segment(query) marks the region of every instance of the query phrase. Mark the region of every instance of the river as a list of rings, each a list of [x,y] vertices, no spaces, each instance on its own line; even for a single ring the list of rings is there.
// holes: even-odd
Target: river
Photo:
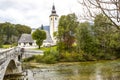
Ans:
[[[65,63],[49,64],[31,64],[33,65],[35,65],[39,68],[32,68],[28,69],[32,72],[33,72],[33,76],[35,80],[120,80],[120,60],[111,60],[113,61],[109,60],[111,61],[103,61],[87,62],[79,62]],[[31,65],[27,66],[29,65],[28,64],[24,66],[28,67]]]

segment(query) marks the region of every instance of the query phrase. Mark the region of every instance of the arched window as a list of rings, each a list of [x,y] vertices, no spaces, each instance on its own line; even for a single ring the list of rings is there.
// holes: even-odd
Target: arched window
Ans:
[[[56,16],[55,19],[56,20],[57,20]]]

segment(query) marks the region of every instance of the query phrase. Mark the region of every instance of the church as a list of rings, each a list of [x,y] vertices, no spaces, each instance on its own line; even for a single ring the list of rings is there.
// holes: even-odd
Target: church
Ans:
[[[56,12],[55,7],[53,4],[51,13],[49,17],[49,24],[50,22],[49,26],[43,26],[43,30],[45,30],[45,31],[47,35],[47,37],[45,41],[44,39],[43,46],[55,45],[56,44],[56,40],[58,40],[54,37],[54,33],[58,31],[58,25],[59,17]]]
[[[55,5],[53,5],[52,8],[51,13],[49,17],[49,26],[43,26],[43,25],[40,27],[38,28],[44,30],[46,33],[46,37],[47,35],[46,40],[43,41],[43,45],[41,46],[51,46],[56,45],[56,43],[57,39],[54,37],[54,33],[58,31],[58,25],[59,17],[56,12],[55,7]],[[18,46],[23,47],[32,47],[36,46],[35,41],[32,40],[31,34],[23,34],[20,38],[18,42]],[[32,32],[36,30],[34,29],[33,29]],[[25,35],[29,35],[30,36],[25,36]]]

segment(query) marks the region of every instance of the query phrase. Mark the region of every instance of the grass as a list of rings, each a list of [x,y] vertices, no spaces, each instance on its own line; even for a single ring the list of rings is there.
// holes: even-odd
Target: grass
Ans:
[[[11,45],[4,45],[1,47],[5,48],[9,48],[13,46]]]
[[[36,50],[48,51],[51,49],[57,49],[57,46],[52,46],[50,47],[42,47],[39,49],[37,48]]]
[[[57,62],[57,60],[58,54],[56,50],[57,50],[57,46],[54,46],[50,47],[42,47],[39,49],[38,48],[34,50],[41,50],[44,51],[44,55],[41,56],[41,55],[32,56],[32,57],[24,59],[24,62],[30,62],[43,63],[52,64]]]
[[[74,51],[64,51],[60,53],[58,52],[57,47],[58,46],[53,46],[51,47],[41,47],[40,49],[36,48],[36,50],[40,50],[44,51],[44,55],[40,55],[34,56],[24,60],[24,62],[29,62],[44,63],[51,64],[59,62],[79,62],[94,61],[94,62],[97,61],[98,63],[98,60],[105,60],[103,59],[97,59],[96,57],[92,56],[92,57],[88,55],[87,56],[85,55],[80,55],[85,53],[77,54],[79,53],[75,52],[74,47],[72,50]]]

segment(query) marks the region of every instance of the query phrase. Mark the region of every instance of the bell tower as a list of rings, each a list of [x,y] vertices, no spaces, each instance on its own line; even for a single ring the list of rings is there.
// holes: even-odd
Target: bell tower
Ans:
[[[58,17],[60,17],[56,14],[55,5],[53,3],[51,14],[49,17],[50,23],[50,35],[54,43],[56,43],[56,40],[54,36],[54,32],[57,32],[58,30]]]

